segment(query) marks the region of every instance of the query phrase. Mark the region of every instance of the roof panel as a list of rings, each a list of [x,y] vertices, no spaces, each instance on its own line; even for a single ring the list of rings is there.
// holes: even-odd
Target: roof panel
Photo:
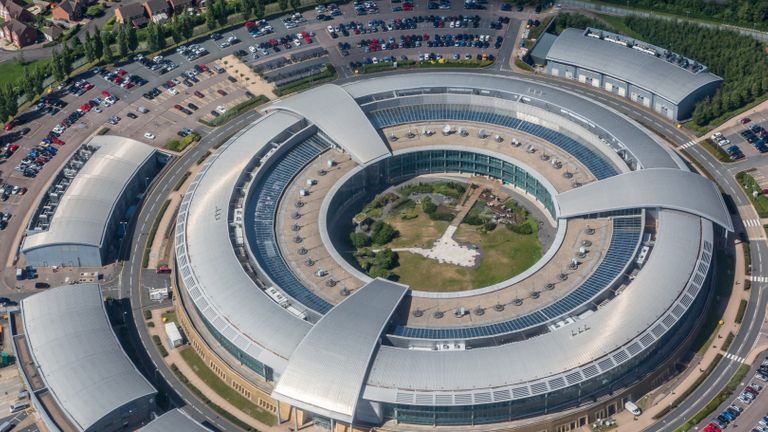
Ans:
[[[174,409],[165,413],[151,422],[147,425],[138,431],[142,432],[210,432],[210,430],[194,420],[190,416],[180,409]]]
[[[617,44],[584,35],[584,30],[570,28],[563,31],[552,45],[547,55],[547,60],[573,65],[608,75],[628,82],[656,94],[673,103],[679,103],[696,90],[710,83],[722,81],[720,77],[708,72],[693,73],[657,57]]]
[[[59,405],[80,428],[86,429],[117,408],[156,391],[135,368],[122,349],[113,333],[105,312],[99,284],[78,284],[54,288],[27,298],[21,302],[22,316],[27,340],[41,376]]]
[[[316,413],[352,423],[355,410],[374,350],[379,343],[379,338],[394,311],[408,290],[407,286],[381,279],[375,279],[358,290],[330,311],[312,328],[293,354],[273,393],[274,397]]]

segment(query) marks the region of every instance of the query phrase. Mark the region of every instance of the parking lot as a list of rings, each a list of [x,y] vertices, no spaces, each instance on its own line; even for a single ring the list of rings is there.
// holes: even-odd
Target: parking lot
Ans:
[[[758,112],[742,118],[738,125],[716,132],[711,138],[730,154],[734,160],[758,155],[768,152],[768,117],[768,113],[762,112]]]

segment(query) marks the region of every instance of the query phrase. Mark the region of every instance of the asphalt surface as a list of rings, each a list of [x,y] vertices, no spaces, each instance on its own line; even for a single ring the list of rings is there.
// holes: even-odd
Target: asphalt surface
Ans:
[[[142,264],[143,249],[152,226],[159,213],[163,203],[179,180],[201,156],[215,145],[257,119],[261,115],[254,111],[250,112],[211,132],[180,158],[172,162],[161,178],[156,179],[142,202],[142,206],[132,224],[134,228],[130,242],[126,242],[124,252],[129,254],[118,277],[119,296],[129,298],[135,328],[138,333],[131,332],[131,336],[138,337],[138,341],[149,356],[151,363],[144,365],[145,373],[158,388],[166,388],[166,382],[177,394],[179,399],[172,401],[179,405],[187,405],[190,409],[184,410],[199,422],[206,422],[223,431],[234,431],[241,430],[199,401],[165,364],[147,332],[142,311],[152,305],[146,303],[145,286],[156,286],[159,279],[153,278],[144,282]]]

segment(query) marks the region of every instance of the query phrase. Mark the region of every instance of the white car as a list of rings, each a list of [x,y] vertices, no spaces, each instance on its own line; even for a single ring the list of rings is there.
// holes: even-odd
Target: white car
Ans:
[[[93,108],[93,111],[97,113],[101,113],[102,111],[103,110],[99,107],[97,106]]]
[[[257,49],[256,48],[256,47],[252,45],[248,47],[248,48],[251,53],[255,53]]]
[[[293,42],[293,44],[297,47],[301,46],[301,43],[299,39],[294,39]]]
[[[167,90],[169,94],[173,95],[177,95],[178,93],[178,91],[174,88],[170,88]]]
[[[216,111],[217,111],[222,114],[224,114],[226,111],[226,107],[225,109],[222,105],[216,107]]]
[[[144,135],[145,138],[150,140],[154,140],[155,139],[155,135],[149,132],[146,132]]]
[[[332,34],[333,33],[335,32],[334,27],[332,25],[328,25],[327,27],[327,31]]]
[[[112,96],[107,96],[104,101],[109,103],[110,105],[115,103],[117,99]]]

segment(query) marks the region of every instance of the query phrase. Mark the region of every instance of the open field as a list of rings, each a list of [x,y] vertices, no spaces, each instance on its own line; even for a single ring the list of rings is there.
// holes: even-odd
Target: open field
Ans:
[[[405,220],[401,217],[399,212],[393,212],[393,214],[387,215],[384,220],[391,225],[399,232],[399,236],[392,240],[387,247],[394,248],[413,247],[430,248],[433,242],[439,238],[450,224],[446,221],[432,221],[423,211],[419,205],[407,211],[413,215],[417,215],[416,218]]]

